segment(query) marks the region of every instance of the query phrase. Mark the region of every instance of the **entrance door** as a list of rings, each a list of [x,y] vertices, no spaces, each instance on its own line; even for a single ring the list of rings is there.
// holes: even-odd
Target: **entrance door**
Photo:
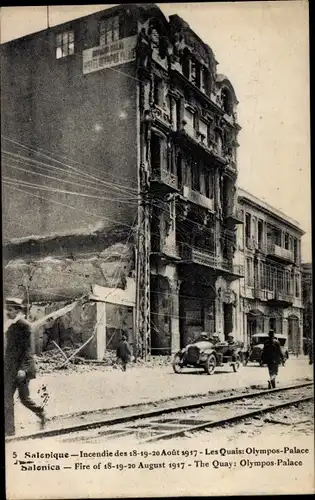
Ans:
[[[298,318],[295,316],[290,316],[288,319],[288,350],[296,354],[299,354],[300,348],[300,342],[299,325]]]
[[[225,304],[223,305],[224,315],[224,336],[225,340],[227,340],[227,336],[233,331],[233,305],[231,304]]]

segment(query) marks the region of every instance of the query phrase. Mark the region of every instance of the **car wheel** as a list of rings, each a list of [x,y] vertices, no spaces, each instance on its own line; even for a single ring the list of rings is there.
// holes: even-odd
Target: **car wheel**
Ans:
[[[240,359],[238,358],[232,363],[233,371],[236,372],[239,370],[239,369],[241,365]]]
[[[214,354],[210,354],[207,358],[205,366],[205,370],[208,375],[210,375],[214,373],[216,366],[216,358]]]
[[[182,369],[181,359],[179,355],[177,354],[176,354],[172,362],[172,366],[175,373],[181,373]]]

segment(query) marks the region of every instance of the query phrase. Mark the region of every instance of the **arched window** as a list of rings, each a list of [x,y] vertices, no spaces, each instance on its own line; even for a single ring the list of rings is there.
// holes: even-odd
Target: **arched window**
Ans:
[[[224,88],[221,93],[221,97],[222,105],[223,109],[226,114],[231,115],[233,111],[232,97],[230,92],[228,89]]]

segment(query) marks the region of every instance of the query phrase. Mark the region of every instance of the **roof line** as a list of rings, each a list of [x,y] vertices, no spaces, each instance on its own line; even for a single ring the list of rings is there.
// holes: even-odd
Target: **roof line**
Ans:
[[[242,188],[238,188],[238,198],[243,198],[257,205],[261,208],[271,213],[275,217],[282,219],[286,223],[290,225],[295,227],[297,230],[303,234],[305,234],[301,227],[299,222],[287,215],[283,212],[249,192]]]

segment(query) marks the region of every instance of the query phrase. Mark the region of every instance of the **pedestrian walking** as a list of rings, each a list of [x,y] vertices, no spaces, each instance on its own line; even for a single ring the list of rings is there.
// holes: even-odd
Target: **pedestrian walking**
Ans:
[[[270,379],[268,382],[268,388],[276,388],[276,378],[278,374],[279,365],[284,363],[284,358],[279,341],[275,339],[275,335],[273,330],[269,330],[269,339],[265,342],[262,354],[262,360],[264,364],[267,364]]]
[[[125,334],[123,334],[117,348],[117,360],[121,363],[123,372],[124,371],[126,371],[127,365],[129,361],[132,354],[132,352],[128,342]]]
[[[38,416],[42,429],[46,422],[45,412],[42,406],[38,406],[30,397],[30,393],[29,388],[30,380],[36,377],[35,359],[32,351],[31,338],[31,328],[24,316],[24,312],[23,302],[19,299],[7,299],[5,303],[8,320],[7,329],[5,333],[4,372],[4,388],[5,410],[5,435],[15,435],[14,412],[14,394],[17,389],[22,404]]]

